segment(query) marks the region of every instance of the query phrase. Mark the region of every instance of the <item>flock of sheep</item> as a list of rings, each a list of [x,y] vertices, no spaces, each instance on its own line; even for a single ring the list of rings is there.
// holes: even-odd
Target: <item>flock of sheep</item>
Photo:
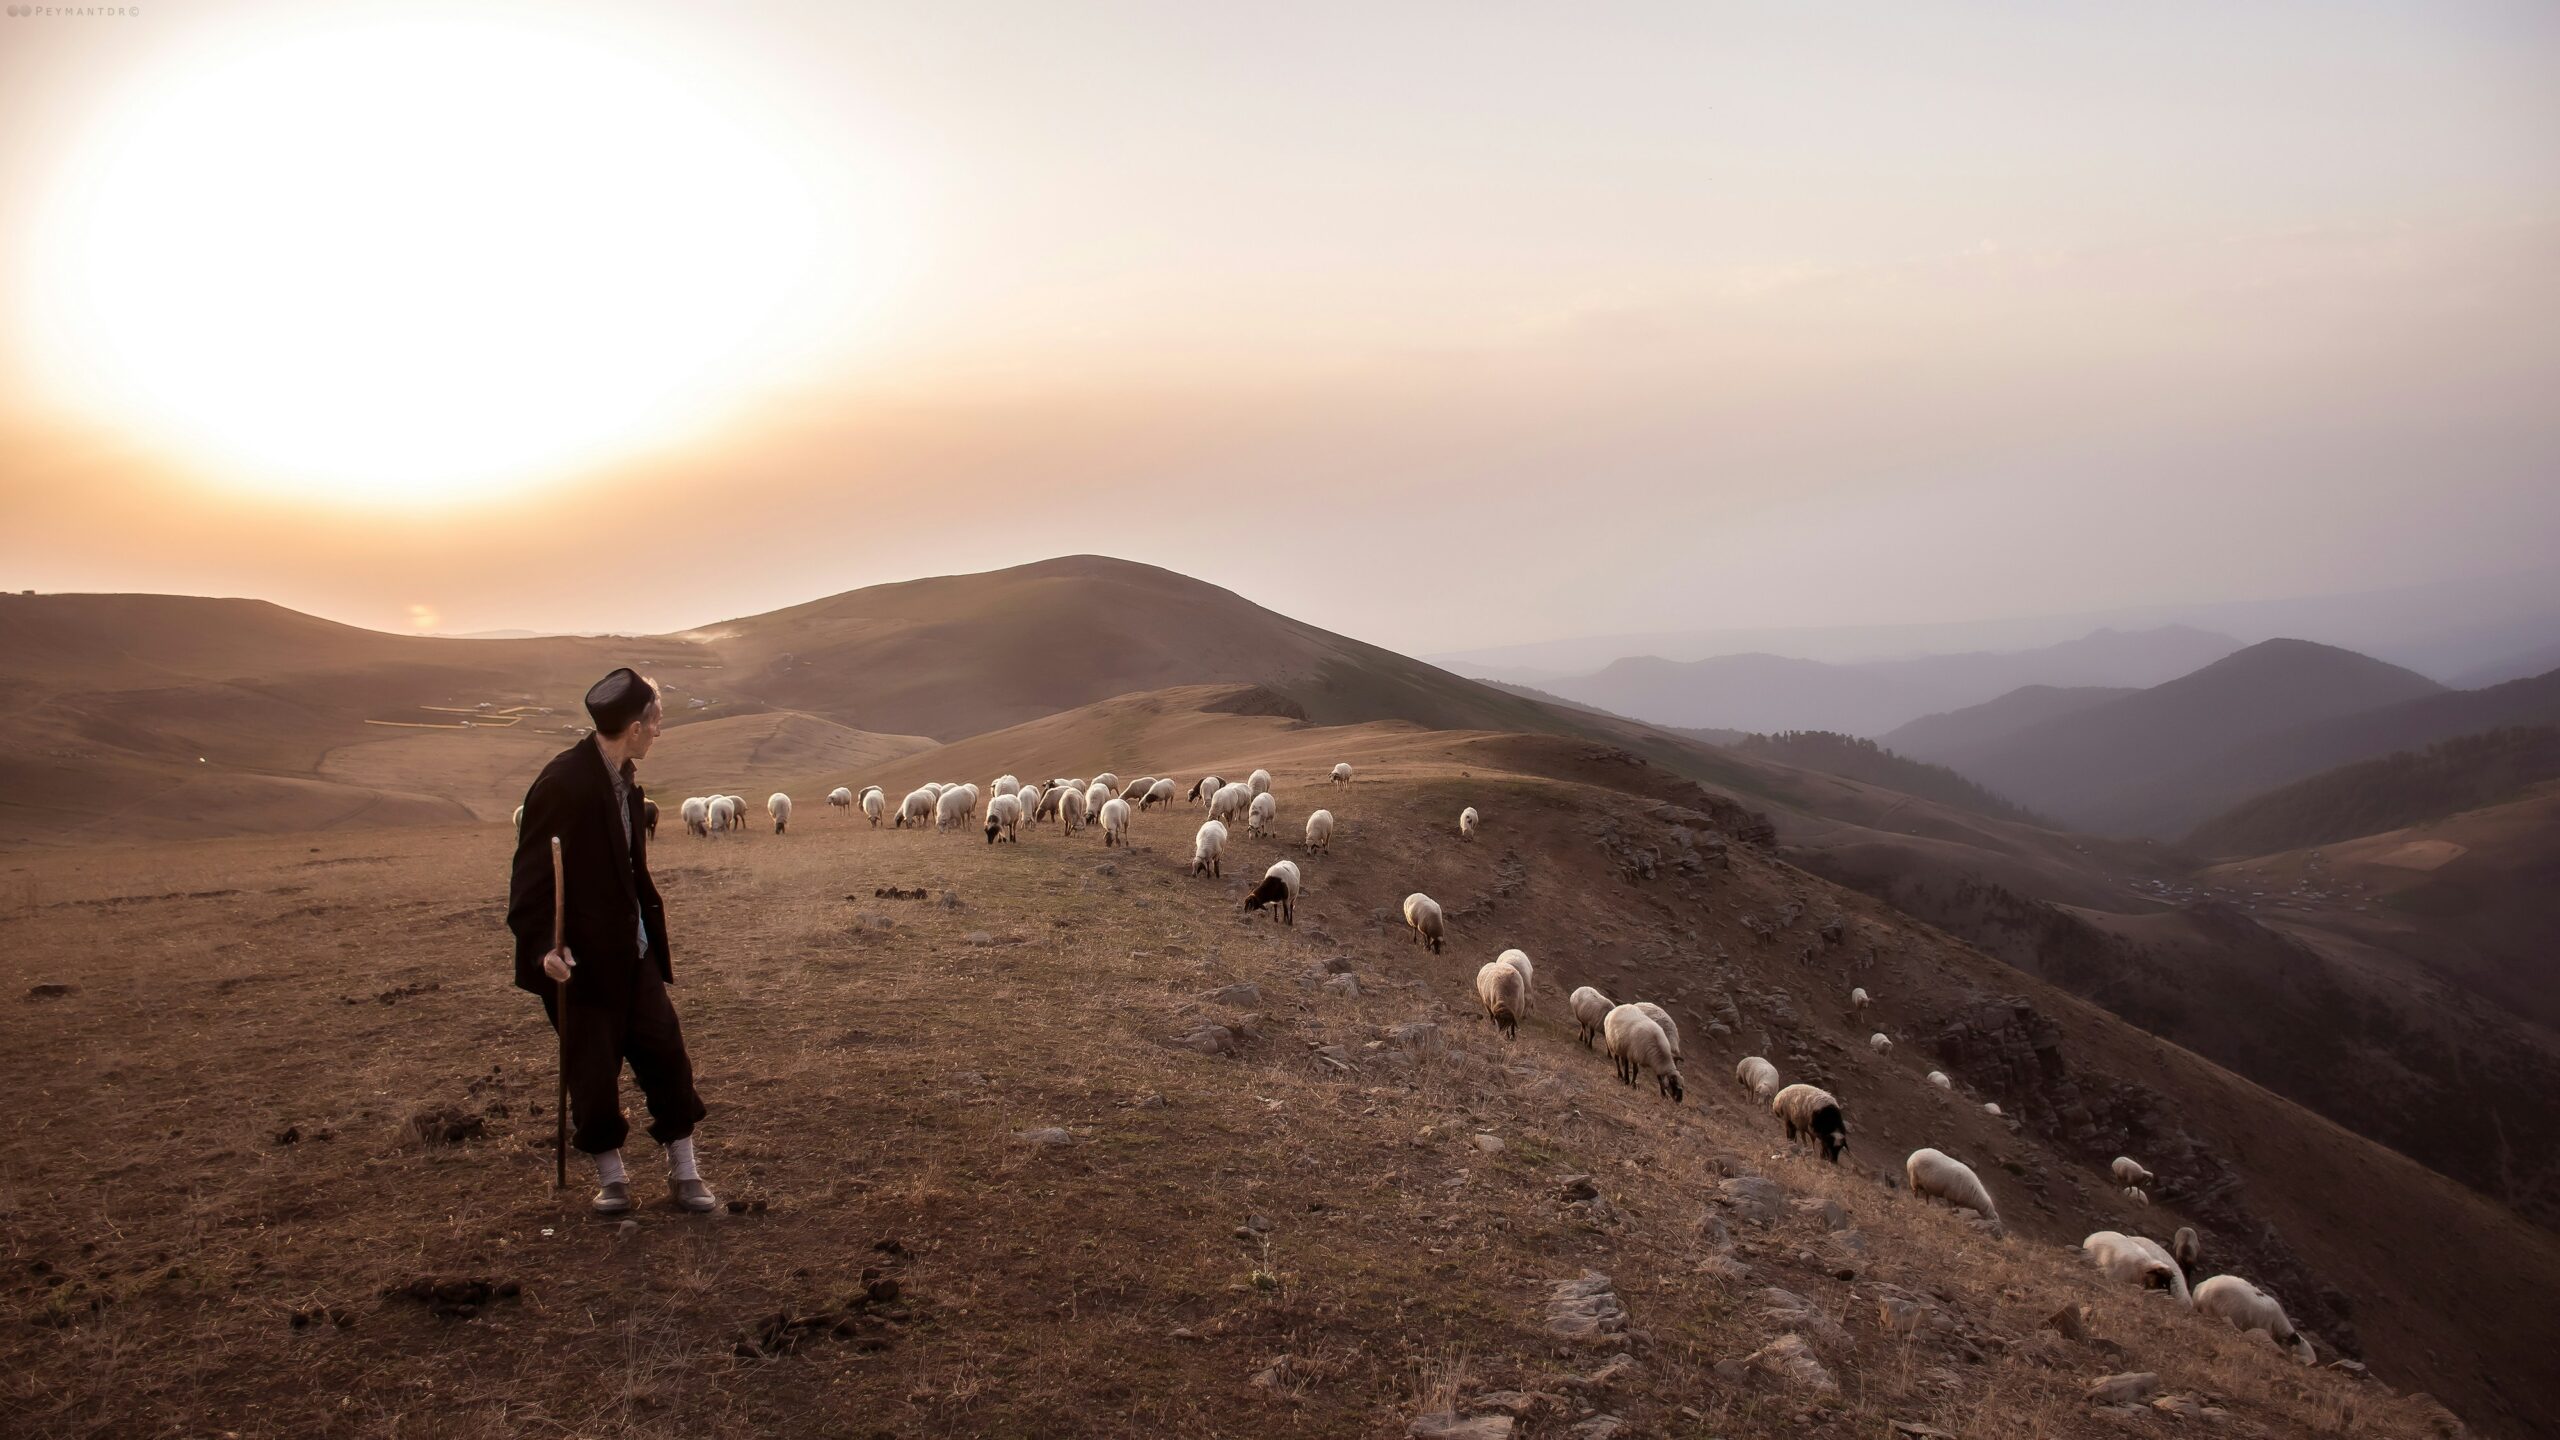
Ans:
[[[831,809],[860,809],[874,827],[982,828],[987,843],[1018,842],[1023,826],[1055,819],[1066,836],[1096,826],[1107,846],[1128,844],[1131,814],[1182,800],[1206,806],[1207,817],[1195,833],[1190,873],[1218,879],[1232,823],[1243,823],[1254,836],[1277,835],[1278,805],[1269,771],[1257,769],[1240,783],[1205,774],[1186,789],[1172,778],[1143,776],[1124,784],[1116,774],[1025,783],[1008,773],[983,790],[973,783],[932,782],[914,789],[892,808],[880,786],[835,788],[826,799]],[[2080,1248],[2110,1279],[2169,1291],[2179,1303],[2248,1331],[2262,1330],[2303,1364],[2315,1363],[2313,1347],[2290,1323],[2277,1300],[2239,1276],[2219,1275],[2193,1283],[2202,1248],[2193,1228],[2180,1228],[2170,1245],[2105,1229],[2087,1236]],[[1651,1076],[1661,1097],[1683,1101],[1680,1030],[1670,1013],[1651,1001],[1619,1003],[1587,984],[1566,999],[1585,1048],[1604,1048],[1624,1085]],[[1767,1102],[1791,1143],[1812,1141],[1836,1165],[1849,1140],[1841,1103],[1830,1092],[1807,1083],[1783,1084],[1773,1063],[1755,1054],[1737,1062],[1734,1079],[1754,1100]],[[1914,1194],[1974,1212],[1996,1235],[2002,1226],[1989,1190],[1971,1167],[1938,1149],[1923,1147],[1907,1156],[1904,1172]],[[1536,968],[1526,952],[1513,947],[1477,970],[1477,999],[1503,1038],[1514,1040],[1531,1004]],[[1292,925],[1303,872],[1285,858],[1272,864],[1244,902],[1246,910],[1270,909],[1280,923]],[[689,832],[707,838],[741,827],[746,810],[742,796],[715,795],[686,799],[680,813]],[[1417,892],[1405,898],[1402,917],[1417,943],[1440,954],[1447,939],[1446,911],[1433,897]],[[2147,1207],[2154,1174],[2129,1157],[2116,1158],[2110,1176],[2128,1200]],[[1302,844],[1308,855],[1327,853],[1336,824],[1331,811],[1316,808],[1305,819]],[[787,833],[793,801],[778,791],[765,804],[776,834]],[[1483,821],[1471,805],[1458,817],[1458,834],[1472,840]],[[1880,1030],[1868,1037],[1871,1052],[1890,1056],[1894,1041]],[[1850,1008],[1862,1016],[1873,1003],[1865,988],[1851,989]],[[1352,766],[1335,764],[1329,783],[1351,785]],[[1931,1070],[1926,1083],[1952,1091],[1944,1071]]]

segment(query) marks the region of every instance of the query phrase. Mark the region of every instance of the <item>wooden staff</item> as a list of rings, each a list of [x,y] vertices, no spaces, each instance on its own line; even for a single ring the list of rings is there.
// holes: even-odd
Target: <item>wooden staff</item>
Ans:
[[[568,1109],[569,1097],[567,1066],[568,981],[564,977],[556,982],[559,1048],[559,1074],[555,1112],[555,1191],[566,1187],[566,1159],[569,1131]],[[553,952],[559,952],[565,945],[565,876],[561,838],[555,835],[551,839],[551,856],[554,890]]]

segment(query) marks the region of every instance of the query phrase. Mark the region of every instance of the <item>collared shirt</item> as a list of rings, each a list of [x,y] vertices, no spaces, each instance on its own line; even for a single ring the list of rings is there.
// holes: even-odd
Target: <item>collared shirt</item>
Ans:
[[[625,838],[627,854],[632,842],[632,824],[630,816],[629,795],[632,774],[637,768],[627,761],[617,766],[605,750],[599,734],[593,738],[606,765],[613,784],[615,809]],[[648,956],[650,947],[644,916],[635,908],[635,924],[638,941],[638,954],[644,959]]]

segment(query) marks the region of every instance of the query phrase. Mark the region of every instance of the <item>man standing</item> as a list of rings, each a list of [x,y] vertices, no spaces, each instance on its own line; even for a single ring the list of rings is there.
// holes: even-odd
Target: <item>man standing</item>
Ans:
[[[651,1114],[650,1135],[667,1148],[672,1201],[685,1210],[707,1212],[718,1203],[696,1169],[691,1134],[705,1113],[667,988],[673,978],[661,899],[648,872],[644,795],[634,773],[660,731],[661,708],[654,684],[627,667],[605,676],[584,697],[596,731],[549,760],[525,796],[514,860],[507,922],[515,938],[515,984],[538,995],[561,1041],[576,1148],[595,1157],[601,1187],[591,1205],[598,1214],[622,1214],[632,1205],[621,1149],[629,1128],[620,1103],[620,1072],[627,1059]],[[561,946],[550,949],[555,901],[550,848],[554,836],[561,839],[567,900]],[[566,1017],[558,997],[566,980]]]

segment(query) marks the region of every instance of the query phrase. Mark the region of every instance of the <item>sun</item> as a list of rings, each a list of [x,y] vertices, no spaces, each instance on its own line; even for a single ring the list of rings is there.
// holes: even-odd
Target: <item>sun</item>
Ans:
[[[271,35],[193,60],[127,94],[75,146],[27,253],[24,299],[42,375],[69,405],[238,488],[357,504],[428,505],[518,492],[686,435],[788,369],[888,277],[891,227],[858,175],[830,169],[749,98],[672,58],[498,18],[339,25]]]

